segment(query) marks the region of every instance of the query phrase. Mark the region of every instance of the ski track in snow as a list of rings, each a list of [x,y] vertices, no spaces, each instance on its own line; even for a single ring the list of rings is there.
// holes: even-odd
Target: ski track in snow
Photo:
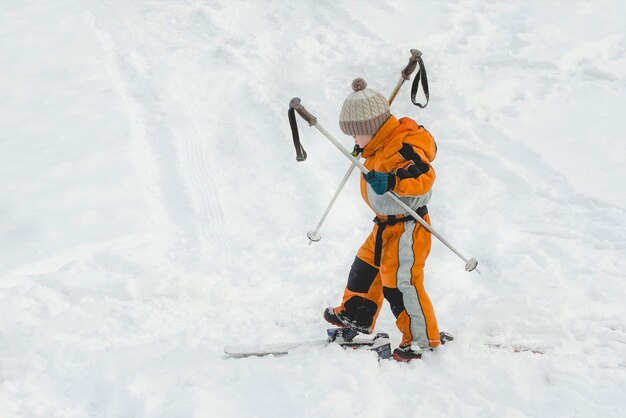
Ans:
[[[134,101],[138,119],[143,127],[143,152],[155,154],[157,167],[153,172],[157,172],[163,203],[168,209],[170,223],[179,226],[184,240],[191,238],[221,243],[212,247],[212,251],[220,251],[223,257],[229,258],[230,251],[229,242],[222,233],[223,216],[211,174],[211,157],[205,146],[206,141],[198,132],[193,123],[186,120],[186,116],[191,114],[182,97],[174,97],[172,104],[163,100],[158,76],[158,61],[165,51],[141,38],[141,29],[126,25],[126,18],[115,11],[119,4],[92,0],[91,5],[98,26],[113,40],[122,78],[122,85]],[[201,252],[190,253],[190,260],[201,258]],[[178,86],[174,78],[173,89]]]
[[[384,2],[297,2],[137,2],[64,0],[46,5],[26,2],[0,5],[0,53],[10,58],[0,66],[0,114],[0,180],[0,258],[0,413],[1,417],[108,416],[317,417],[321,416],[618,417],[626,416],[626,309],[623,302],[626,265],[626,202],[623,192],[626,156],[620,125],[626,86],[626,34],[618,18],[626,11],[620,2]],[[315,226],[349,164],[318,132],[299,119],[300,136],[310,158],[296,165],[286,115],[288,99],[296,95],[330,132],[350,147],[335,123],[352,78],[363,75],[371,87],[389,94],[412,47],[423,50],[431,87],[431,102],[424,112],[411,105],[406,83],[392,107],[393,114],[413,116],[434,134],[440,148],[434,166],[438,176],[430,211],[434,227],[465,254],[479,258],[482,275],[464,273],[461,261],[434,240],[425,278],[441,329],[453,333],[455,341],[415,363],[376,362],[374,353],[345,351],[336,346],[300,348],[284,357],[226,359],[224,345],[316,340],[325,335],[322,308],[338,303],[354,253],[371,229],[371,215],[358,196],[356,174],[348,183],[321,231],[324,240],[309,247],[304,233]],[[399,341],[393,318],[385,304],[377,328]]]

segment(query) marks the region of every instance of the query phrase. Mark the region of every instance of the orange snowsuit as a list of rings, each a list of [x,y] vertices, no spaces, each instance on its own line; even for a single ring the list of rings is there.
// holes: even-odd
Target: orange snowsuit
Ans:
[[[440,345],[439,332],[432,304],[424,288],[424,277],[423,268],[431,246],[431,234],[388,196],[376,194],[368,183],[361,177],[360,187],[363,198],[376,214],[375,225],[372,232],[358,251],[350,272],[342,303],[334,312],[344,320],[360,330],[373,331],[384,297],[388,301],[403,337],[401,346],[416,343],[422,348]],[[410,118],[397,119],[392,115],[381,127],[363,151],[364,165],[369,170],[395,173],[395,183],[392,189],[408,206],[414,209],[426,222],[430,223],[426,207],[430,197],[435,175],[430,163],[436,156],[436,144],[429,132]]]

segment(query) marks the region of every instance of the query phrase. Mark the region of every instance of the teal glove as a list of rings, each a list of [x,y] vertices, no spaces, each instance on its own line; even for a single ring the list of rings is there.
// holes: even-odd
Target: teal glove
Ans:
[[[364,179],[369,183],[376,194],[381,195],[394,188],[396,180],[396,177],[394,173],[386,173],[378,172],[371,170],[366,174],[364,175]]]

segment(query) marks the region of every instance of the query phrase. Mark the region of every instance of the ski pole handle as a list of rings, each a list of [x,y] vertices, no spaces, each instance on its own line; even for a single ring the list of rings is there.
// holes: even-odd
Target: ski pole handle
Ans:
[[[422,52],[416,49],[411,49],[410,51],[412,55],[409,60],[409,62],[405,68],[401,73],[404,79],[405,80],[409,80],[411,75],[414,71],[417,65],[418,59],[422,54]]]
[[[290,108],[293,108],[303,119],[309,123],[309,126],[313,126],[317,123],[317,118],[308,112],[301,103],[301,98],[295,97],[291,99],[289,104]]]
[[[411,55],[408,63],[405,68],[401,72],[401,76],[397,84],[389,98],[389,105],[392,104],[402,85],[405,81],[410,79],[411,75],[417,67],[418,59],[421,56],[422,52],[416,49],[410,49]]]

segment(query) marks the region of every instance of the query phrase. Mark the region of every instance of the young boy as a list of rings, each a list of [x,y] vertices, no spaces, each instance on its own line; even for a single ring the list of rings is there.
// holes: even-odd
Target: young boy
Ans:
[[[440,337],[432,304],[424,288],[424,265],[431,246],[431,234],[385,193],[391,190],[430,224],[426,205],[430,199],[435,175],[431,164],[436,154],[436,144],[429,132],[409,118],[396,119],[390,112],[388,101],[381,93],[367,87],[365,80],[358,78],[352,82],[353,92],[345,99],[340,116],[340,127],[345,134],[353,136],[365,159],[364,164],[370,172],[360,179],[361,196],[376,214],[374,229],[359,250],[352,265],[341,305],[335,308],[329,307],[324,312],[324,319],[335,326],[350,327],[367,334],[372,332],[384,298],[388,301],[403,337],[400,346],[394,350],[393,356],[396,360],[405,361],[421,358],[422,350],[440,345]]]

